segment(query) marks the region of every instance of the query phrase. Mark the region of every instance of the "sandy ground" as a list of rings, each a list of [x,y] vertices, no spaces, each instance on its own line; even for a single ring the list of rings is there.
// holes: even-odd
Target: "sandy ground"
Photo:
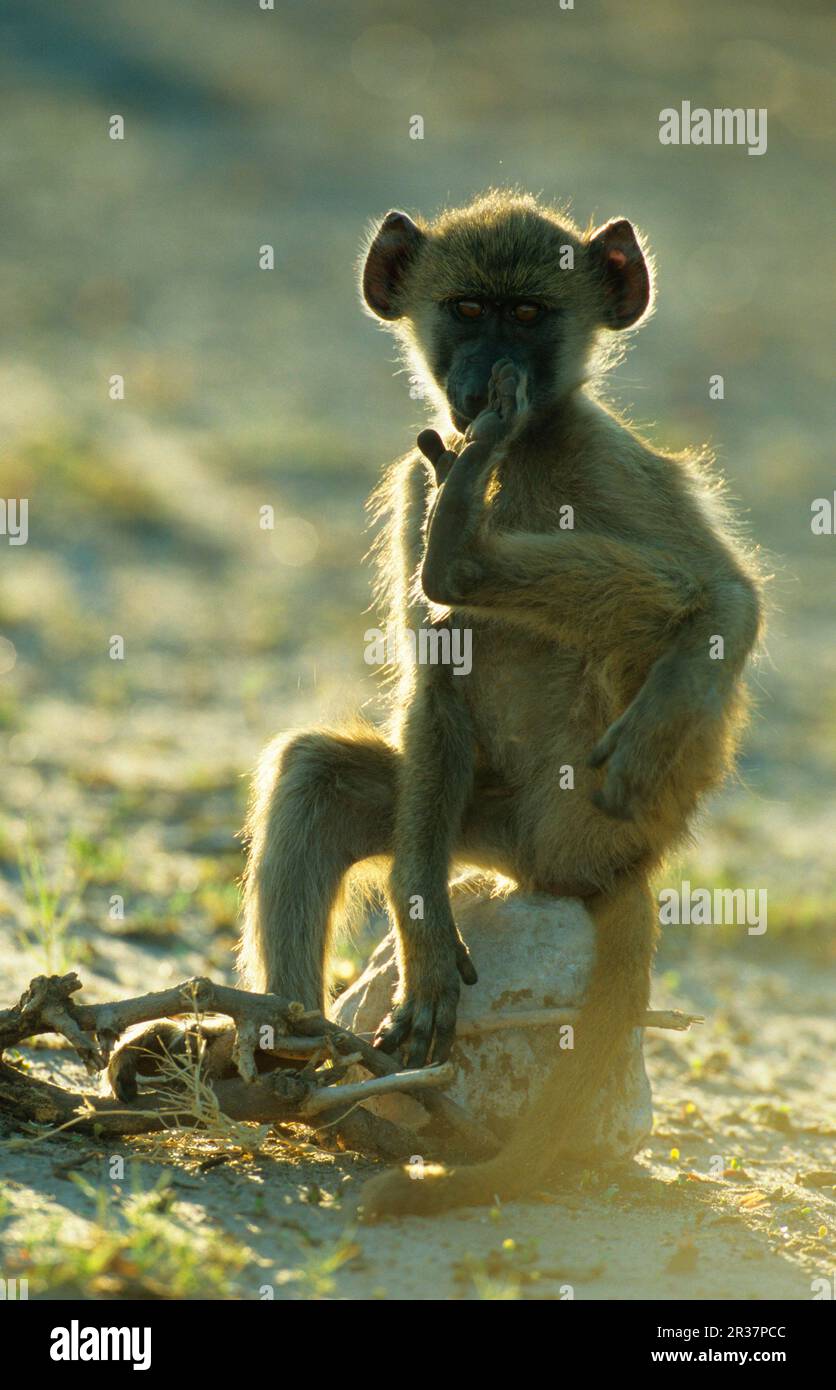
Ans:
[[[831,1267],[836,1206],[833,1071],[820,1063],[834,1049],[833,975],[811,959],[765,958],[755,963],[732,950],[722,959],[699,957],[660,970],[656,1004],[678,1003],[708,1016],[706,1025],[688,1035],[651,1035],[646,1049],[657,1114],[652,1138],[633,1163],[605,1173],[574,1172],[560,1195],[543,1192],[536,1201],[435,1219],[414,1218],[372,1228],[354,1225],[351,1212],[360,1183],[375,1165],[352,1154],[332,1154],[272,1137],[255,1157],[214,1139],[142,1140],[106,1147],[82,1137],[3,1142],[0,1153],[5,1211],[3,1263],[23,1273],[34,1264],[33,1289],[46,1296],[170,1294],[177,1286],[165,1276],[167,1254],[146,1267],[139,1235],[94,1274],[68,1276],[57,1254],[64,1247],[96,1247],[104,1191],[120,1213],[125,1200],[164,1184],[166,1221],[194,1250],[218,1236],[232,1241],[241,1265],[189,1285],[191,1295],[259,1298],[268,1285],[276,1298],[510,1299],[635,1299],[809,1299]],[[121,946],[107,953],[107,974],[84,970],[91,1002],[112,993],[106,975],[118,976],[120,992],[140,991],[149,967],[146,951]],[[89,1084],[80,1065],[60,1050],[26,1050],[34,1074],[82,1087]],[[4,956],[3,979],[26,983],[21,960]],[[200,963],[186,955],[159,975],[176,978]],[[114,1183],[110,1177],[113,1156],[125,1155],[127,1177]],[[170,1230],[163,1229],[161,1249],[177,1248]]]

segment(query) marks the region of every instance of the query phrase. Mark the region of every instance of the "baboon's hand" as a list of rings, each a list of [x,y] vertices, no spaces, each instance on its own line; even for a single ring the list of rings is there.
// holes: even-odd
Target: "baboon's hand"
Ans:
[[[422,588],[428,599],[439,604],[451,604],[462,597],[465,590],[481,572],[476,563],[464,557],[473,539],[482,503],[478,482],[493,445],[484,441],[477,441],[466,445],[458,456],[445,449],[436,431],[427,430],[417,440],[425,455],[434,465],[439,488],[427,523],[427,543],[421,575]]]
[[[657,707],[640,695],[634,704],[610,726],[593,750],[587,764],[593,768],[607,767],[603,786],[593,793],[592,799],[597,808],[614,819],[634,820],[650,809],[661,791],[671,766],[679,751],[685,732],[675,720],[666,721]]]
[[[483,464],[487,462],[493,446],[489,440],[466,440],[465,445],[458,453],[446,449],[440,436],[435,430],[429,429],[418,435],[417,444],[424,456],[433,465],[440,494],[446,498],[442,505],[447,509],[467,507],[470,503],[474,483]],[[435,504],[435,510],[439,505],[440,497]]]
[[[418,438],[418,445],[435,469],[439,489],[428,523],[428,537],[421,577],[423,591],[432,602],[453,606],[464,601],[481,580],[483,571],[476,551],[479,520],[484,506],[484,469],[496,444],[506,437],[527,405],[524,380],[509,359],[501,359],[492,368],[488,405],[469,427],[461,453],[446,450],[440,436],[433,430],[424,431]]]
[[[466,444],[476,442],[494,445],[506,437],[514,427],[528,406],[525,378],[507,357],[496,362],[492,369],[488,390],[488,405],[472,422],[465,435]]]
[[[431,1059],[436,1063],[447,1061],[454,1043],[456,1014],[460,991],[460,980],[472,985],[478,979],[465,943],[457,936],[439,957],[437,942],[411,961],[401,999],[382,1022],[373,1044],[389,1054],[404,1047],[406,1066],[410,1068],[423,1066]]]
[[[447,480],[453,467],[459,459],[471,465],[480,464],[488,458],[488,449],[475,449],[471,447],[476,444],[492,446],[507,435],[528,406],[525,378],[507,357],[494,364],[488,388],[488,405],[471,423],[464,437],[465,447],[459,452],[446,448],[439,434],[433,429],[422,430],[417,439],[417,446],[435,469],[437,486],[441,487]],[[457,471],[460,476],[464,471],[463,467]]]

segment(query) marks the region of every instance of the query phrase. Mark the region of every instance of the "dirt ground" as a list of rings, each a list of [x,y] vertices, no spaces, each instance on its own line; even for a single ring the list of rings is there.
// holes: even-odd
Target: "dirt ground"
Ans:
[[[656,1109],[654,1135],[633,1163],[605,1172],[575,1172],[559,1196],[544,1192],[535,1201],[437,1219],[411,1218],[381,1227],[356,1226],[352,1210],[359,1184],[375,1167],[370,1161],[268,1137],[261,1153],[247,1157],[218,1137],[149,1138],[116,1145],[80,1137],[22,1140],[6,1130],[0,1151],[3,1185],[3,1262],[44,1296],[228,1296],[302,1299],[809,1299],[830,1275],[836,1199],[833,1068],[821,1064],[834,1046],[833,979],[814,959],[746,961],[731,948],[720,962],[690,952],[687,964],[664,960],[655,1002],[706,1012],[708,1023],[692,1035],[652,1035],[646,1050]],[[97,970],[84,969],[90,1001],[111,994],[113,977],[125,994],[148,985],[149,951],[119,944],[107,950]],[[22,1050],[35,1075],[83,1088],[89,1084],[79,1063],[57,1050]],[[196,953],[158,967],[160,985],[197,966]],[[25,982],[21,962],[3,956],[3,978]],[[111,1164],[122,1154],[127,1176],[113,1182]],[[113,1211],[101,1210],[105,1191]]]
[[[280,729],[378,711],[373,674],[362,660],[370,611],[363,502],[385,461],[408,447],[423,416],[384,340],[358,310],[352,268],[366,221],[393,205],[429,211],[501,181],[572,199],[578,220],[630,214],[648,232],[659,263],[659,309],[614,377],[613,398],[667,447],[712,441],[748,530],[765,548],[772,578],[769,644],[752,678],[757,703],[737,780],[713,801],[690,846],[659,883],[767,890],[769,929],[666,927],[652,1001],[705,1014],[702,1029],[647,1038],[656,1120],[649,1144],[625,1171],[574,1173],[566,1192],[494,1211],[357,1228],[350,1207],[370,1162],[266,1134],[253,1156],[211,1135],[101,1147],[95,1140],[0,1131],[0,1274],[29,1277],[32,1296],[129,1296],[337,1298],[592,1299],[808,1299],[833,1286],[836,1171],[833,1050],[836,643],[833,536],[810,533],[811,502],[834,495],[827,361],[831,275],[824,170],[833,135],[822,66],[830,26],[826,6],[650,0],[639,8],[601,0],[558,15],[552,0],[534,0],[522,25],[500,0],[456,7],[353,0],[322,19],[314,5],[244,15],[232,0],[94,0],[60,14],[40,0],[8,0],[3,37],[4,317],[0,369],[0,498],[29,498],[29,543],[0,550],[0,1009],[12,1003],[34,974],[78,969],[91,1003],[173,983],[197,972],[231,982],[247,776],[264,741]],[[769,107],[769,152],[757,159],[738,148],[661,150],[657,112],[684,99]],[[69,1053],[44,1046],[21,1054],[36,1074],[91,1086]],[[103,134],[113,111],[127,118],[121,145]],[[261,244],[276,245],[276,272],[255,268]],[[125,401],[106,398],[110,374],[125,373]],[[413,110],[426,115],[424,143],[406,135]],[[798,207],[809,209],[810,235],[797,253]],[[706,380],[723,372],[726,399],[709,401]],[[359,967],[360,952],[345,947],[344,979]],[[124,637],[125,659],[110,659],[113,635]],[[258,526],[265,505],[275,508],[274,530]]]

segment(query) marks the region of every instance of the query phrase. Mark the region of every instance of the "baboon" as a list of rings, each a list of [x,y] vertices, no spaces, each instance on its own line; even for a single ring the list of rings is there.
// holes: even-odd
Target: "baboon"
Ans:
[[[618,333],[639,324],[652,306],[651,274],[640,236],[623,217],[583,232],[563,213],[519,193],[493,192],[427,223],[390,211],[370,239],[362,270],[362,292],[368,311],[393,331],[439,413],[414,450],[392,466],[374,497],[380,594],[392,631],[434,623],[472,629],[472,668],[467,678],[454,678],[449,666],[405,664],[393,685],[390,727],[298,733],[269,747],[256,775],[250,815],[241,958],[247,983],[319,1007],[325,1002],[328,947],[345,905],[346,875],[358,864],[382,861],[398,945],[401,986],[376,1043],[417,1066],[449,1055],[461,982],[474,984],[477,972],[453,919],[448,888],[453,866],[472,866],[513,880],[521,890],[582,897],[596,924],[596,964],[571,1051],[562,1052],[533,1109],[495,1160],[430,1174],[421,1183],[392,1171],[366,1185],[366,1214],[433,1211],[520,1195],[547,1183],[561,1154],[561,1132],[582,1133],[589,1102],[622,1054],[648,999],[656,916],[648,877],[686,832],[700,799],[730,768],[747,705],[741,675],[762,625],[758,563],[733,528],[705,457],[658,453],[600,399],[598,383]],[[561,789],[560,773],[571,767],[575,786]]]

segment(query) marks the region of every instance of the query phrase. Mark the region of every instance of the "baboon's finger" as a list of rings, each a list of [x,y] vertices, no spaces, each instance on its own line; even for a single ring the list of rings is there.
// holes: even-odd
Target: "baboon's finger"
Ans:
[[[499,413],[503,419],[515,413],[518,382],[518,375],[512,368],[511,371],[500,377],[498,384],[499,406]]]
[[[443,442],[437,432],[431,429],[422,432],[418,437],[417,443],[421,451],[434,468],[436,476],[436,482],[439,487],[443,485],[458,457],[455,452],[445,449]]]
[[[606,763],[614,751],[623,727],[624,720],[623,716],[610,726],[595,746],[587,759],[587,765],[591,768],[599,768]]]
[[[430,429],[426,429],[419,434],[416,441],[418,447],[427,459],[435,466],[445,451],[444,443],[437,431]]]
[[[442,1063],[448,1060],[455,1040],[456,1008],[455,1002],[442,1002],[437,1006],[435,1025],[436,1029],[433,1056],[434,1063]]]
[[[381,1022],[376,1035],[373,1041],[373,1045],[388,1054],[395,1052],[402,1044],[411,1030],[412,1018],[412,1010],[410,1006],[404,1005],[397,1008]]]
[[[465,984],[474,986],[478,981],[478,974],[474,966],[468,948],[460,938],[456,946],[456,964],[459,975]]]
[[[423,1067],[428,1061],[433,1034],[435,1008],[429,1003],[420,1006],[415,1013],[406,1061],[407,1069]]]

